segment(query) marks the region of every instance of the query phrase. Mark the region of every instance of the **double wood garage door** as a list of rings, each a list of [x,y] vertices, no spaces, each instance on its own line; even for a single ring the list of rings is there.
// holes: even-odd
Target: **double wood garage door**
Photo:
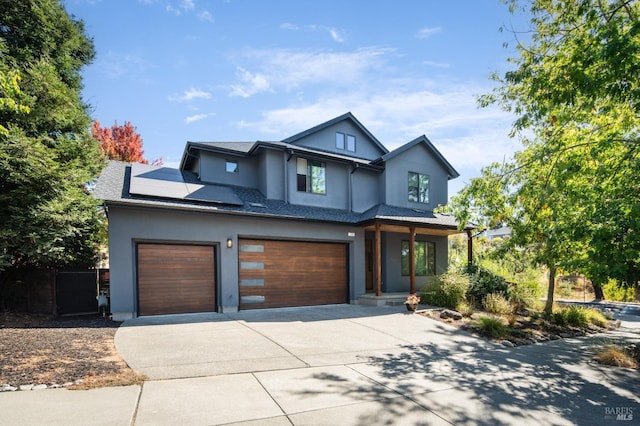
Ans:
[[[240,239],[238,244],[240,309],[304,306],[340,303],[348,302],[348,260],[347,244]],[[215,258],[214,246],[138,243],[137,248],[138,309],[139,316],[203,312],[212,312],[216,311]]]
[[[238,241],[239,263],[239,279],[240,309],[304,306],[343,303],[348,302],[348,257],[347,244],[243,239]]]

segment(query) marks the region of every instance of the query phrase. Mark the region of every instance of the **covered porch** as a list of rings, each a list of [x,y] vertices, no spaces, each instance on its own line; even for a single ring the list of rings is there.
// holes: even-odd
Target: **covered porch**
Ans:
[[[444,273],[448,266],[448,236],[465,232],[467,236],[467,262],[472,263],[472,226],[460,231],[450,215],[434,215],[430,217],[377,218],[364,225],[365,234],[366,256],[365,262],[366,272],[365,293],[358,298],[358,304],[378,306],[403,304],[407,295],[417,292],[436,275]],[[421,252],[419,257],[426,265],[416,265],[416,241]]]

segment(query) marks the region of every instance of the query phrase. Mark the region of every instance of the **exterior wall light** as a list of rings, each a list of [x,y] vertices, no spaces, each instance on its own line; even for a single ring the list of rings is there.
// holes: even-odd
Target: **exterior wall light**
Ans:
[[[227,249],[228,248],[232,248],[233,246],[233,240],[230,238],[228,238],[226,242]]]

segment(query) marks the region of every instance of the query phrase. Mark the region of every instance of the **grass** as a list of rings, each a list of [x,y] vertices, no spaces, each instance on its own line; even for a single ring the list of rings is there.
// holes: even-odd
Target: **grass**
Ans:
[[[598,362],[602,364],[621,367],[638,369],[638,363],[628,352],[623,349],[613,345],[608,345],[596,354],[595,359]]]
[[[512,312],[513,308],[511,304],[502,294],[496,293],[487,294],[483,301],[483,305],[486,312],[499,315],[506,315]]]
[[[497,317],[481,316],[476,320],[476,324],[480,333],[488,337],[496,339],[505,337],[508,333],[508,327],[503,323],[502,319]]]
[[[608,318],[601,312],[597,310],[593,309],[587,309],[587,318],[590,323],[599,327],[606,328],[608,327]]]
[[[604,328],[608,327],[608,321],[604,314],[596,309],[577,306],[570,306],[566,307],[555,309],[551,316],[551,321],[558,326],[573,326],[583,328],[587,328],[591,324]]]
[[[142,386],[145,380],[149,380],[146,376],[133,371],[126,371],[128,372],[99,376],[90,376],[84,379],[79,383],[68,386],[68,389],[73,390],[87,390],[105,387],[114,387],[136,385]]]
[[[472,316],[475,311],[473,304],[471,304],[465,301],[459,303],[456,307],[456,311],[457,311],[464,316],[468,318]]]

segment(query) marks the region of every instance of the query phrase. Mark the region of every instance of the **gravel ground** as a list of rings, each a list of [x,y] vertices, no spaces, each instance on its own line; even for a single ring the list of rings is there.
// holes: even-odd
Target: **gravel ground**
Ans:
[[[116,376],[124,376],[134,374],[118,354],[114,345],[114,335],[120,323],[97,315],[59,318],[43,315],[8,313],[0,313],[0,385],[5,384],[16,386],[32,384],[60,385],[79,380],[93,382]]]

